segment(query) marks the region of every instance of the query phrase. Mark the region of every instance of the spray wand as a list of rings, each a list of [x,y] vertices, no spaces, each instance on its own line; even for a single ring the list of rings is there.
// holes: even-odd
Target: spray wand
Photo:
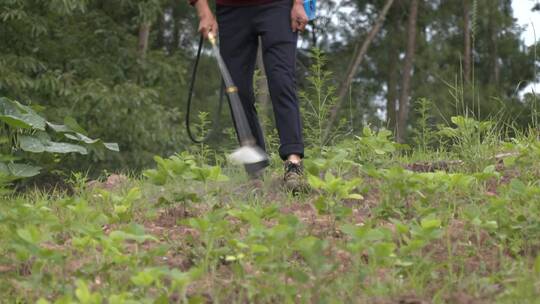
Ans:
[[[232,162],[240,164],[251,164],[264,161],[269,158],[262,149],[256,145],[255,140],[253,136],[240,99],[238,93],[238,89],[234,83],[227,67],[220,53],[216,38],[211,31],[208,35],[208,39],[211,43],[213,52],[218,64],[223,79],[224,89],[228,97],[236,131],[240,143],[240,147],[230,154],[227,158]],[[188,129],[188,133],[193,140],[189,127],[189,107],[191,103],[191,94],[193,87],[190,91],[188,103],[188,112],[186,118],[186,122]],[[200,46],[199,48],[198,57],[200,56]],[[192,86],[195,78],[194,76],[192,81]],[[196,70],[195,66],[194,75]],[[220,106],[221,109],[221,101]]]

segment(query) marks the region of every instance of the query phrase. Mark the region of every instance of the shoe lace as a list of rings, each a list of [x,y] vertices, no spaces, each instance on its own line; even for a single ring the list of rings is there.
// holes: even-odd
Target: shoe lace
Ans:
[[[289,173],[295,173],[301,175],[302,173],[302,167],[300,165],[290,162],[286,164],[286,172]]]

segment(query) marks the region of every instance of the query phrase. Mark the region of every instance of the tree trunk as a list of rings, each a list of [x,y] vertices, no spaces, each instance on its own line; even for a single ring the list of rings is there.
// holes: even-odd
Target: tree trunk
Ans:
[[[471,61],[472,57],[471,48],[471,33],[470,10],[470,5],[469,0],[463,0],[463,5],[464,13],[463,17],[464,41],[463,66],[463,72],[464,80],[465,84],[469,84],[471,79]]]
[[[263,114],[263,116],[267,116],[269,112],[270,104],[270,99],[269,90],[268,86],[266,73],[263,60],[262,47],[262,40],[260,36],[259,38],[258,49],[256,63],[257,67],[260,72],[259,78],[257,80],[257,89],[259,102],[261,103],[261,111]],[[260,123],[263,130],[263,134],[266,134],[265,125],[264,123]]]
[[[417,20],[419,0],[410,0],[409,16],[408,20],[407,39],[407,50],[404,65],[402,78],[401,93],[399,104],[397,128],[397,141],[401,143],[405,142],[406,135],[407,123],[409,111],[410,87],[411,83],[416,45]]]
[[[490,78],[490,83],[495,86],[499,83],[500,75],[499,63],[498,50],[498,21],[496,20],[499,9],[499,1],[494,1],[489,7],[489,14],[488,18],[490,46],[490,63],[492,71]]]
[[[400,53],[400,48],[401,44],[398,38],[402,35],[401,26],[401,16],[400,18],[401,11],[395,6],[389,13],[389,26],[386,51],[387,51],[388,61],[386,65],[386,83],[387,87],[386,102],[386,122],[387,128],[395,133],[396,132],[397,106],[396,102],[399,96],[398,84],[400,71],[399,69]]]
[[[179,7],[176,3],[173,7],[172,12],[172,18],[170,22],[172,23],[172,37],[169,38],[170,43],[169,44],[169,53],[171,54],[175,54],[178,49],[180,45],[181,18]]]
[[[312,48],[317,48],[317,33],[316,20],[315,20],[311,22],[311,34],[312,44]]]
[[[165,44],[165,38],[166,24],[165,17],[167,13],[168,10],[169,9],[165,8],[162,13],[158,15],[156,27],[157,27],[157,35],[156,39],[155,44],[154,46],[158,49],[162,50],[164,48]]]
[[[388,49],[389,55],[388,53],[389,58],[387,74],[387,95],[386,93],[387,103],[386,107],[387,115],[387,129],[395,131],[396,125],[397,110],[396,105],[396,101],[398,97],[398,84],[399,68],[398,70],[399,62],[399,49],[394,47]]]
[[[148,47],[150,28],[150,24],[149,22],[145,22],[140,25],[139,29],[138,44],[138,50],[139,58],[142,59],[145,57]]]
[[[388,12],[393,4],[394,0],[387,0],[372,29],[362,44],[360,40],[358,42],[358,47],[361,43],[361,47],[350,63],[348,69],[345,79],[341,84],[338,93],[336,104],[330,112],[330,117],[323,138],[326,140],[330,134],[330,130],[335,122],[340,109],[343,103],[343,101],[348,92],[353,79],[357,72],[358,68],[362,62],[369,47],[381,28]]]

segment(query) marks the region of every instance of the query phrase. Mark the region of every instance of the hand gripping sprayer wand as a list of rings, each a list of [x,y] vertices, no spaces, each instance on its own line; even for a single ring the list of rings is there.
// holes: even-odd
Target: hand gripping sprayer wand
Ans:
[[[240,147],[228,156],[229,160],[236,163],[243,164],[251,164],[261,162],[267,160],[268,158],[265,152],[255,144],[255,140],[252,134],[240,99],[238,93],[238,88],[235,86],[231,76],[220,53],[216,38],[212,32],[209,32],[208,38],[212,46],[213,52],[218,63],[219,69],[222,75],[226,93],[228,97],[230,104],[233,118],[240,143]]]

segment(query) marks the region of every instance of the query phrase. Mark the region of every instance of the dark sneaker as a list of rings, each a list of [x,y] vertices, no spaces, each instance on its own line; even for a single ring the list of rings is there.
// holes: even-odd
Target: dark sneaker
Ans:
[[[297,164],[289,161],[286,161],[284,164],[285,169],[284,178],[284,185],[286,189],[293,192],[293,193],[297,193],[301,191],[305,188],[304,176],[303,171],[303,166],[301,162]]]

